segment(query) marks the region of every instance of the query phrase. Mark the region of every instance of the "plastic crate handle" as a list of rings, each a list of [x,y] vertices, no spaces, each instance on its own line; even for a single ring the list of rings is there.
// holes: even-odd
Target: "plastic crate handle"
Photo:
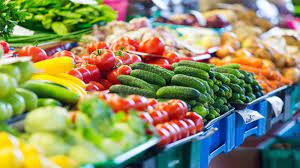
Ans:
[[[198,141],[202,140],[211,136],[216,132],[218,131],[218,128],[213,127],[211,128],[205,133],[204,134],[197,137],[192,141]]]

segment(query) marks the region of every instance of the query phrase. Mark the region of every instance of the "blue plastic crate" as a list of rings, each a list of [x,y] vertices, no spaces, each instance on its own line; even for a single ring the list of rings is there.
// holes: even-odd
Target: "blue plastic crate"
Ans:
[[[280,138],[287,139],[291,139],[298,140],[300,143],[300,121],[295,121],[291,122],[284,127],[279,133],[278,131],[277,137]]]
[[[236,116],[235,140],[235,147],[237,147],[241,145],[247,137],[251,136],[252,135],[260,136],[264,134],[266,131],[266,119],[264,118],[258,120],[250,123],[248,124],[246,124],[241,116],[237,114]],[[268,116],[267,115],[268,109],[268,102],[264,100],[250,105],[246,108],[257,111],[264,117]]]
[[[226,153],[230,151],[234,148],[235,142],[234,144],[235,138],[235,129],[234,131],[235,125],[235,113],[231,113],[230,115],[216,122],[212,125],[212,128],[217,128],[216,132],[210,136],[200,141],[199,145],[200,151],[200,167],[203,168],[207,168],[210,161],[215,157],[221,153]]]

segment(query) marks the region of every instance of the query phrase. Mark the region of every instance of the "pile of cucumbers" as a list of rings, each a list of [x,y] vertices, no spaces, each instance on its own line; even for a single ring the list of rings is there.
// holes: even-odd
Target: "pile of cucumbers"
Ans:
[[[173,71],[167,70],[158,66],[141,63],[136,63],[131,65],[133,70],[130,75],[122,75],[118,77],[120,85],[115,85],[110,88],[110,92],[126,96],[126,95],[135,94],[162,99],[179,99],[184,100],[189,104],[191,109],[199,114],[206,120],[211,120],[228,111],[234,106],[236,105],[248,103],[263,95],[262,89],[257,82],[253,73],[251,73],[241,70],[239,64],[232,64],[219,67],[209,64],[191,61],[180,61],[182,62],[172,64]]]

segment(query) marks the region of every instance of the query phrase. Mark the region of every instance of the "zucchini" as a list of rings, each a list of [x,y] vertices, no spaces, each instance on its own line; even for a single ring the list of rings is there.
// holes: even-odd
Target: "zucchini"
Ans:
[[[109,91],[112,93],[116,93],[121,95],[124,96],[131,95],[135,94],[143,96],[148,97],[154,98],[155,96],[155,92],[139,88],[123,85],[121,85],[117,84],[119,85],[114,85],[110,87]]]
[[[132,76],[126,75],[119,75],[121,76],[117,76],[119,77],[117,78],[120,83],[124,85],[132,86],[133,87],[137,87],[143,89],[149,90],[151,91],[155,91],[155,90],[152,86],[152,85],[148,83],[143,80]]]
[[[209,78],[209,74],[205,71],[203,70],[190,67],[183,66],[179,66],[175,68],[174,72],[177,74],[182,74],[195,77],[200,78],[206,80],[210,79]]]
[[[182,62],[181,60],[178,64],[178,66],[185,66],[194,68],[203,70],[207,72],[210,72],[211,68],[208,64],[200,62],[191,61],[183,60]]]
[[[205,86],[203,83],[198,80],[198,78],[193,77],[181,74],[176,74],[176,75],[172,77],[171,83],[172,85],[183,86],[190,87],[198,90],[199,92],[204,93],[206,91]]]
[[[157,74],[143,70],[137,69],[138,70],[134,70],[129,74],[132,76],[143,80],[151,84],[153,84],[161,86],[165,86],[166,84],[166,82],[164,78]]]
[[[170,71],[161,67],[154,65],[147,64],[142,62],[137,62],[139,63],[135,63],[130,65],[132,69],[139,69],[157,74],[164,78],[166,82],[170,83],[171,82],[171,78],[176,74],[172,71]]]
[[[166,86],[164,87],[163,87],[158,90],[157,89],[156,96],[159,98],[178,99],[189,100],[198,100],[200,95],[200,92],[197,90],[193,88],[180,86]]]

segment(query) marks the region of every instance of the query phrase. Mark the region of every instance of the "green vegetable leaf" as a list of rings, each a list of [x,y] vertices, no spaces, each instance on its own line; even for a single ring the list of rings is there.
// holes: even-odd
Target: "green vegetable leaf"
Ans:
[[[60,35],[64,35],[68,33],[69,32],[68,29],[64,23],[60,22],[55,22],[53,23],[52,23],[51,27],[54,32]]]

